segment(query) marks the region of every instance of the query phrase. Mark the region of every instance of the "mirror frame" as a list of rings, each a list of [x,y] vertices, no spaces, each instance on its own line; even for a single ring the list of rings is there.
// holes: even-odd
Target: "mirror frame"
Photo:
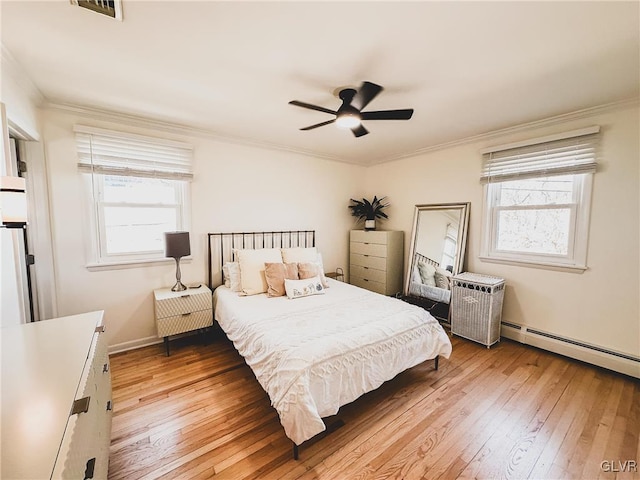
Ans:
[[[409,291],[414,258],[416,250],[417,235],[419,224],[419,214],[424,211],[439,210],[460,210],[460,229],[458,238],[462,240],[457,242],[456,249],[456,255],[452,273],[454,275],[459,274],[464,265],[464,258],[468,233],[470,206],[470,202],[463,202],[460,203],[422,204],[415,205],[412,233],[409,251],[408,267],[406,274],[404,289],[404,296],[410,296]]]

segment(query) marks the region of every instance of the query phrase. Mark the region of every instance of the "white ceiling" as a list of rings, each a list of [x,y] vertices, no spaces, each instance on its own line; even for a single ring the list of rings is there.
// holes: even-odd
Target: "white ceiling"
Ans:
[[[633,97],[640,95],[640,17],[639,2],[275,2],[158,2],[123,0],[124,21],[120,22],[60,0],[37,2],[1,1],[1,41],[49,102],[100,108],[195,127],[235,140],[274,146],[365,165],[393,159],[459,139]],[[335,90],[347,86],[358,87],[365,79],[386,88],[365,110],[415,108],[414,117],[408,121],[365,121],[370,134],[359,138],[332,125],[305,132],[298,129],[332,118],[327,114],[288,105],[294,99],[336,110],[340,104]]]

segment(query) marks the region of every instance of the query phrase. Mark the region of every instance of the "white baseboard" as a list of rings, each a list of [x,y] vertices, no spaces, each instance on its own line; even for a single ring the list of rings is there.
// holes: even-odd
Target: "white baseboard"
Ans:
[[[516,324],[503,322],[501,326],[501,333],[503,337],[579,360],[640,379],[640,358],[612,351],[603,347],[588,344],[574,340]]]
[[[148,337],[132,341],[125,342],[109,346],[108,351],[109,354],[113,354],[135,349],[160,343],[164,340],[155,336],[150,336],[152,337]]]

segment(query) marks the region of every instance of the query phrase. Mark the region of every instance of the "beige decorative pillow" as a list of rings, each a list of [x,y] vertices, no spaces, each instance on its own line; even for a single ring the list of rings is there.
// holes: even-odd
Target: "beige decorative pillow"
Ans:
[[[450,272],[437,266],[434,275],[436,286],[443,289],[450,290],[450,283],[452,275]]]
[[[318,252],[316,247],[296,247],[292,248],[281,248],[283,263],[316,262],[318,257]]]
[[[317,276],[320,278],[324,288],[328,288],[329,287],[328,283],[324,274],[323,268],[321,263],[316,261],[317,262],[308,262],[298,263],[298,274],[300,279],[306,279],[311,278]]]
[[[292,280],[299,280],[297,263],[265,263],[265,277],[267,284],[267,295],[270,297],[279,297],[285,295],[285,279]]]
[[[265,263],[282,263],[282,259],[280,249],[243,249],[236,252],[237,257],[240,267],[242,292],[248,295],[252,295],[267,292],[268,287],[265,276]]]
[[[285,279],[285,288],[288,299],[293,299],[313,295],[324,294],[324,288],[319,277],[308,278],[310,279],[298,280],[291,280]]]

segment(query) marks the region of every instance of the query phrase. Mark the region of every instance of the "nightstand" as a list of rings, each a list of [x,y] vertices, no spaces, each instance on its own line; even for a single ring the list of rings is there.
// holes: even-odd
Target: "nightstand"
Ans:
[[[213,326],[212,295],[211,290],[202,284],[199,288],[191,288],[178,292],[174,292],[169,288],[154,290],[155,317],[158,337],[163,337],[167,356],[169,356],[169,336]]]
[[[325,276],[336,280],[344,282],[345,280],[344,276],[344,272],[342,268],[338,267],[335,271],[331,272],[325,272]]]

